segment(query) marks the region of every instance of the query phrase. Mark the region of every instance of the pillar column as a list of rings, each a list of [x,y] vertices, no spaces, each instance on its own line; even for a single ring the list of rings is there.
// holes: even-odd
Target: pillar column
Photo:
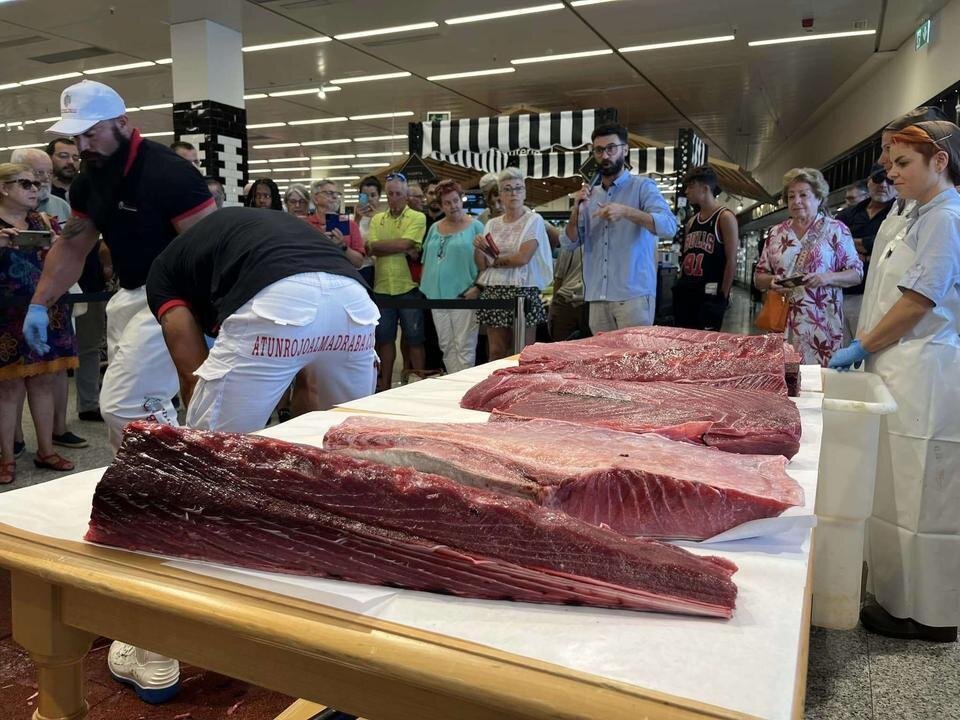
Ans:
[[[199,164],[204,175],[219,180],[224,186],[227,204],[238,204],[247,175],[247,160],[248,154],[244,94],[241,19],[242,9],[240,0],[171,0],[171,34],[173,89],[173,123],[175,139],[193,144],[197,148]]]

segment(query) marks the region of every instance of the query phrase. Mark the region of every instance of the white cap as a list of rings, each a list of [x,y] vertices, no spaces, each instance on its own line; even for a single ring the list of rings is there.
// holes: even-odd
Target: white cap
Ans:
[[[61,119],[46,131],[71,136],[84,133],[98,122],[119,117],[126,113],[126,108],[123,100],[116,91],[104,84],[89,80],[84,80],[66,88],[61,95]]]

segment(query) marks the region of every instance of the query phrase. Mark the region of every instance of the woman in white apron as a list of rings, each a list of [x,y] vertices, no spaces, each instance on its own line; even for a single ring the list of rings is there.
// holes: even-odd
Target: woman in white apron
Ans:
[[[874,509],[869,524],[869,565],[876,601],[861,610],[861,621],[868,630],[892,637],[955,642],[960,618],[960,195],[953,186],[960,183],[960,128],[946,121],[924,121],[894,134],[889,150],[892,166],[888,172],[902,197],[917,200],[917,207],[909,214],[905,234],[893,238],[874,257],[875,307],[861,326],[860,338],[836,353],[829,366],[843,370],[867,360],[867,370],[881,376],[898,402],[898,412],[886,417],[881,427]]]

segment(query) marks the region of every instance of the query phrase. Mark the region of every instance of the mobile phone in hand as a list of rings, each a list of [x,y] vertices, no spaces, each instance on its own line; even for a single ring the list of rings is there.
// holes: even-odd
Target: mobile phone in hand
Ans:
[[[17,234],[11,241],[21,248],[45,248],[50,246],[52,242],[52,232],[48,230],[37,231],[33,230],[20,230]]]
[[[369,205],[369,198],[368,194],[364,192],[360,192],[358,195],[358,205],[362,207]]]
[[[493,238],[491,233],[487,232],[485,236],[485,240],[489,249],[491,255],[496,257],[501,253]]]
[[[780,287],[789,288],[796,288],[804,285],[804,276],[803,274],[780,279],[777,283]]]

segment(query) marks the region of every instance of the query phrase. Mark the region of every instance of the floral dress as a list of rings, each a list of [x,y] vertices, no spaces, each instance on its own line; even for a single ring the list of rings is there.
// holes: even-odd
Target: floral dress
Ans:
[[[830,272],[839,272],[856,269],[862,278],[863,267],[848,229],[845,224],[820,213],[801,239],[796,237],[790,219],[774,227],[765,245],[755,272],[780,276]],[[842,342],[843,300],[842,288],[835,286],[823,286],[814,288],[796,288],[788,295],[787,336],[801,354],[804,364],[818,364],[825,367]]]
[[[40,276],[47,250],[6,247],[0,249],[0,331],[0,381],[9,379],[57,372],[78,366],[76,340],[72,325],[70,307],[64,304],[56,304],[49,309],[48,343],[51,349],[46,355],[38,356],[27,345],[22,334],[22,326],[29,301],[33,294]],[[40,214],[32,212],[27,215],[28,230],[49,230]],[[0,227],[10,227],[10,224],[0,219]],[[54,233],[59,232],[59,227],[53,225]]]

